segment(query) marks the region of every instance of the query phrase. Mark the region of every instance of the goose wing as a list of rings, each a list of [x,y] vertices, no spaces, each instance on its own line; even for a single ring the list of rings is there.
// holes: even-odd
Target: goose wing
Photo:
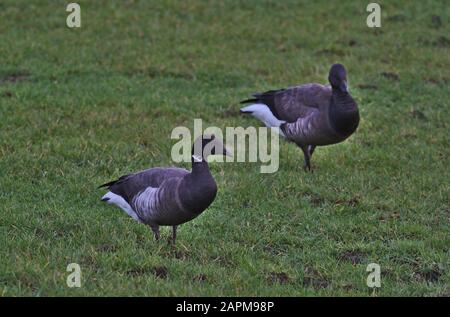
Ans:
[[[180,178],[190,173],[187,169],[173,167],[167,168],[151,168],[137,173],[125,175],[114,181],[103,184],[99,187],[107,187],[112,192],[122,197],[130,204],[134,197],[149,187],[158,188],[166,180],[172,178]]]
[[[294,122],[298,119],[307,117],[325,108],[329,104],[332,90],[330,86],[326,86],[319,84],[306,84],[279,90],[273,90],[262,93],[257,93],[253,95],[255,98],[243,101],[242,103],[261,103],[266,104],[277,119],[286,121],[287,122]]]

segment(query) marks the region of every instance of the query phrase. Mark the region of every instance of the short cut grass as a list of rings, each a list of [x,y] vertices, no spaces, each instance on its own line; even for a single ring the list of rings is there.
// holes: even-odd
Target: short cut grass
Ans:
[[[206,295],[211,296],[302,296],[306,295],[343,296],[449,296],[449,81],[449,17],[447,1],[381,1],[382,28],[367,28],[367,1],[144,1],[80,1],[82,28],[72,30],[65,26],[67,1],[29,1],[3,0],[0,9],[0,296]],[[346,65],[351,92],[360,105],[361,122],[358,131],[342,144],[317,149],[312,160],[314,173],[304,173],[302,152],[292,144],[282,143],[280,170],[273,174],[259,174],[259,163],[210,164],[219,189],[217,199],[203,215],[179,228],[176,248],[164,242],[171,232],[167,228],[162,230],[163,241],[155,242],[148,227],[134,221],[123,212],[99,201],[104,192],[96,187],[121,175],[150,167],[171,165],[171,130],[178,125],[192,127],[194,118],[202,118],[205,126],[259,126],[254,118],[239,115],[238,101],[249,97],[250,93],[308,82],[326,83],[329,66],[336,61]],[[82,287],[69,289],[66,284],[68,263],[79,263],[82,271]],[[381,289],[368,289],[366,267],[370,262],[381,265]]]

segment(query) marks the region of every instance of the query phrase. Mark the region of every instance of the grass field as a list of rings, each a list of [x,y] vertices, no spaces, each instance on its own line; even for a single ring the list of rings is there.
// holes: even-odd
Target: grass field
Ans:
[[[382,28],[373,29],[366,27],[367,1],[211,1],[80,1],[82,28],[66,28],[66,1],[4,1],[0,2],[0,294],[4,296],[104,295],[315,296],[449,296],[449,221],[450,26],[448,1],[382,1]],[[202,118],[205,126],[260,126],[253,118],[239,115],[238,101],[247,98],[250,93],[308,82],[326,83],[327,71],[333,62],[346,64],[352,94],[360,105],[361,121],[358,132],[343,144],[317,149],[313,159],[314,174],[302,172],[303,155],[296,146],[282,142],[279,172],[272,174],[259,174],[260,163],[210,164],[220,192],[212,206],[197,219],[180,227],[176,247],[166,244],[170,228],[162,228],[163,241],[155,242],[149,228],[132,220],[120,210],[99,202],[104,192],[96,186],[124,174],[154,166],[171,166],[172,128],[182,125],[192,127],[194,118]],[[82,288],[66,287],[66,265],[79,262],[82,270]],[[381,288],[373,290],[366,286],[366,265],[373,262],[381,266]]]

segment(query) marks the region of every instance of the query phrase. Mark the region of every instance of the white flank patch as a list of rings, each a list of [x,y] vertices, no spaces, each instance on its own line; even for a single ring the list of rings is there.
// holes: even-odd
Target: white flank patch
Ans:
[[[147,188],[134,197],[132,202],[141,217],[145,220],[151,218],[152,214],[156,211],[157,197],[159,188],[147,187]]]
[[[102,198],[102,199],[109,198],[109,200],[105,201],[109,204],[112,204],[117,206],[123,210],[131,217],[135,220],[139,222],[142,222],[139,218],[135,212],[131,207],[125,200],[124,198],[111,192],[107,192]]]
[[[203,160],[201,156],[196,155],[192,155],[192,157],[195,163],[196,162],[203,162]]]
[[[251,113],[252,117],[253,116],[264,123],[267,127],[278,127],[282,124],[286,122],[287,121],[280,120],[276,118],[270,110],[268,106],[264,104],[253,104],[240,109],[242,112],[246,112]],[[278,129],[278,133],[283,136],[285,136],[284,135],[281,130]]]

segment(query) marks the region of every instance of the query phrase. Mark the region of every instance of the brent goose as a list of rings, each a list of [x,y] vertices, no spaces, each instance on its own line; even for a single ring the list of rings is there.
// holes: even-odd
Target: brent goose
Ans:
[[[152,168],[136,173],[123,176],[116,180],[102,185],[99,187],[107,187],[110,191],[104,195],[101,200],[119,207],[135,220],[150,226],[156,239],[160,239],[159,226],[164,225],[173,227],[172,242],[175,243],[177,226],[193,219],[200,215],[214,201],[217,191],[217,185],[209,169],[207,161],[208,155],[230,155],[220,140],[213,135],[205,136],[197,138],[192,147],[192,171],[176,167],[160,168]]]
[[[288,140],[293,142],[303,150],[305,161],[304,170],[311,170],[310,160],[316,146],[323,146],[342,142],[356,131],[360,119],[357,104],[348,92],[346,68],[340,64],[335,64],[330,68],[328,79],[331,86],[312,83],[279,90],[274,90],[254,94],[252,98],[240,102],[252,104],[241,109],[241,113],[249,113],[261,121],[268,127],[279,127],[279,133]]]

